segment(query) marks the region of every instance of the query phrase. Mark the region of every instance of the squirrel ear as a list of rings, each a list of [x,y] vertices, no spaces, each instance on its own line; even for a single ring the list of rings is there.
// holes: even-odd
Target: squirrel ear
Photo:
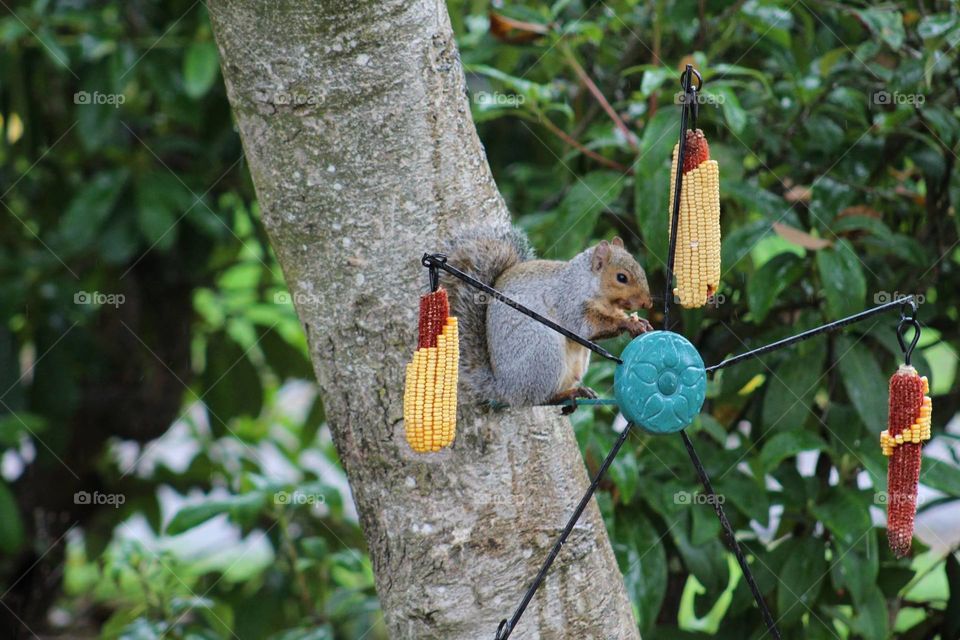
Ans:
[[[612,241],[612,245],[615,246],[622,248],[624,247],[624,243],[622,239],[618,236],[614,237]]]
[[[610,250],[610,244],[605,240],[603,240],[594,248],[591,259],[591,265],[594,271],[598,271],[602,270],[609,260]]]

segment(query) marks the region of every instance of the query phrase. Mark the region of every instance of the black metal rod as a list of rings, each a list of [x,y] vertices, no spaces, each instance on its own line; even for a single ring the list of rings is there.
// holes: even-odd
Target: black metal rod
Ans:
[[[545,578],[550,568],[599,485],[600,482],[629,435],[634,424],[628,422],[610,452],[604,460],[587,490],[581,499],[543,564],[538,574],[528,589],[509,622],[505,619],[501,621],[494,640],[507,640],[519,621],[533,597]]]
[[[439,268],[449,273],[455,277],[489,294],[494,298],[537,321],[571,340],[578,343],[605,358],[622,365],[622,360],[597,344],[561,326],[549,319],[504,295],[500,292],[454,267],[447,264],[446,257],[441,254],[424,254],[421,261],[423,265],[432,269]]]
[[[729,366],[794,344],[824,333],[834,331],[854,323],[859,322],[875,315],[898,308],[905,303],[914,300],[914,295],[909,295],[864,311],[826,324],[747,352],[726,359],[717,364],[707,367],[706,372],[712,372]]]
[[[776,640],[780,640],[781,636],[773,619],[765,600],[756,583],[741,547],[736,539],[734,531],[726,515],[721,502],[717,497],[710,480],[687,432],[683,430],[681,434],[689,456],[707,495],[714,508],[726,535],[729,546],[734,553],[742,571],[743,575],[760,610],[765,623],[769,631]]]
[[[687,124],[688,115],[690,108],[686,103],[691,94],[693,71],[692,65],[688,64],[682,77],[683,83],[684,100],[681,110],[680,130],[673,199],[673,210],[668,250],[668,259],[666,267],[666,279],[664,301],[664,313],[663,330],[669,330],[670,305],[674,295],[673,291],[674,265],[675,261],[683,170],[685,155]]]

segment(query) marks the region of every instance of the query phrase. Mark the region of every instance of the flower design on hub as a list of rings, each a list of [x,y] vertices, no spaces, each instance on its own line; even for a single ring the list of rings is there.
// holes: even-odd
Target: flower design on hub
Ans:
[[[681,335],[666,331],[656,331],[643,334],[634,339],[621,354],[622,363],[616,367],[614,392],[621,411],[627,419],[649,432],[659,434],[676,432],[686,427],[700,411],[705,398],[706,388],[706,371],[701,357],[692,344]]]

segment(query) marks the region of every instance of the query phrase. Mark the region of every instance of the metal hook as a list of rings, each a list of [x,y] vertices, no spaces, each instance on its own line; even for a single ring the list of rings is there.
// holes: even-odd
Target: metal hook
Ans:
[[[897,339],[900,347],[904,354],[904,361],[906,365],[911,365],[911,360],[912,354],[919,341],[921,333],[921,325],[915,318],[907,317],[900,320],[897,329]],[[914,330],[914,334],[909,346],[907,346],[904,335],[907,326],[912,326]]]
[[[681,85],[684,91],[683,106],[687,109],[690,119],[690,128],[696,131],[699,107],[698,93],[702,87],[703,82],[702,77],[698,71],[691,65],[687,63],[685,71],[681,75]],[[693,79],[695,76],[697,81],[696,86],[693,86]]]
[[[446,263],[447,259],[446,255],[441,253],[433,254],[425,254],[421,257],[421,264],[429,269],[429,279],[431,292],[436,292],[439,287],[439,269],[438,265]]]
[[[500,623],[497,629],[495,640],[502,640],[508,636],[501,635],[503,631],[507,630],[508,623],[507,619],[503,619]]]
[[[681,75],[681,85],[685,91],[692,87],[692,76],[695,76],[697,80],[697,86],[694,88],[698,91],[701,89],[703,82],[701,74],[688,63],[685,70]]]
[[[913,295],[903,298],[900,313],[901,320],[906,319],[914,319],[918,310],[918,305],[914,296]],[[906,308],[910,308],[910,314],[906,313]]]

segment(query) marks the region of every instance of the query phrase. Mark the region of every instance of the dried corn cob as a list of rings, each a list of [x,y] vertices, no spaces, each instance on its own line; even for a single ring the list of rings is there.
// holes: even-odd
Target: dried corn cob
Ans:
[[[709,147],[703,132],[698,129],[686,134],[677,236],[676,255],[673,269],[676,279],[674,294],[684,308],[703,307],[720,285],[720,236],[719,167],[717,162],[709,158]],[[669,206],[671,230],[679,147],[678,143],[673,152]]]
[[[404,397],[404,417],[406,438],[412,449],[419,453],[437,451],[451,444],[455,436],[459,349],[457,318],[449,316],[449,306],[446,291],[441,288],[435,292],[421,296],[418,345],[411,363],[407,364]]]
[[[931,438],[932,399],[928,396],[929,390],[927,378],[919,376],[913,366],[903,365],[889,380],[889,416],[888,429],[881,432],[881,445],[884,455],[889,457],[888,474],[887,509],[888,513],[887,532],[890,548],[898,558],[909,554],[913,535],[921,460],[922,443]]]

